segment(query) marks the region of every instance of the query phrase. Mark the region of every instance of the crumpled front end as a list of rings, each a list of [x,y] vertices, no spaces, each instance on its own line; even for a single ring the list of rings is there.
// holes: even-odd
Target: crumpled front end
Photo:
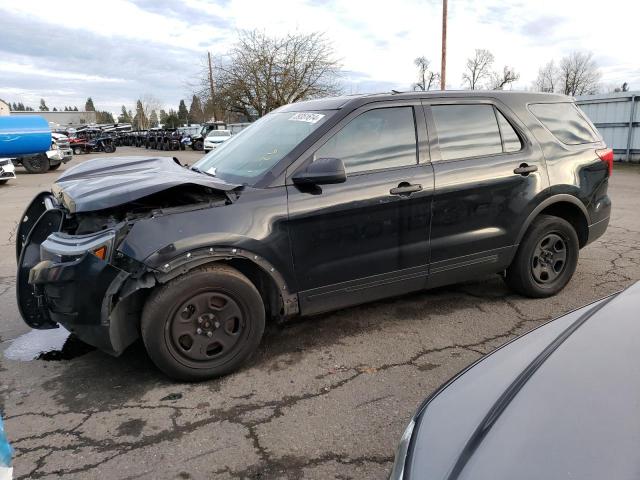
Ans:
[[[92,233],[75,235],[65,232],[69,223],[68,211],[48,193],[42,193],[34,199],[20,222],[17,241],[18,266],[17,281],[17,300],[22,317],[29,326],[39,329],[56,328],[58,324],[73,332],[82,340],[114,355],[119,354],[138,337],[137,323],[129,317],[136,314],[139,306],[133,297],[126,301],[123,289],[132,272],[125,271],[126,260],[114,261],[116,256],[115,245],[118,232],[123,226],[117,225]]]

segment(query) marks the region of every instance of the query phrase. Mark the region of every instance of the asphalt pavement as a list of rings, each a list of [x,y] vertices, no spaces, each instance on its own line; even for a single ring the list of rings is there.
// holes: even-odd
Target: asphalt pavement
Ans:
[[[613,202],[613,217],[604,237],[581,251],[578,269],[571,283],[557,296],[539,301],[512,294],[497,275],[474,282],[417,293],[268,328],[259,351],[245,368],[224,378],[196,384],[174,383],[157,371],[138,342],[116,359],[73,340],[62,330],[32,331],[20,320],[15,299],[15,229],[24,208],[37,192],[47,190],[62,170],[96,155],[82,155],[56,172],[33,176],[18,168],[18,178],[0,187],[0,414],[5,418],[7,435],[16,451],[15,478],[65,478],[290,479],[383,479],[389,474],[395,447],[407,422],[423,398],[464,367],[504,343],[554,317],[619,290],[640,279],[640,166],[616,165],[609,189]],[[115,155],[172,155],[189,164],[202,156],[196,152],[151,152],[134,148],[119,148]]]

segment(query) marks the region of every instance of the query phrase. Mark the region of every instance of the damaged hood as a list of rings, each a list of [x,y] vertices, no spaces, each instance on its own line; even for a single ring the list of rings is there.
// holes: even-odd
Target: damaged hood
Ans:
[[[84,162],[64,172],[52,186],[52,194],[73,213],[99,210],[124,204],[179,185],[192,184],[203,186],[226,192],[239,187],[241,185],[227,183],[219,179],[195,172],[179,165],[177,161],[170,157],[116,157],[100,158]]]

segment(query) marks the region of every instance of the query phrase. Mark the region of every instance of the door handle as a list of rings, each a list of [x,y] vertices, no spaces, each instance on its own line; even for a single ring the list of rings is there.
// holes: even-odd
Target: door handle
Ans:
[[[538,168],[535,164],[530,166],[528,164],[524,163],[517,168],[513,169],[514,174],[519,174],[523,176],[526,176],[533,172],[537,172]]]
[[[422,185],[418,184],[411,184],[407,182],[402,182],[396,187],[391,189],[390,192],[391,195],[410,195],[413,193],[418,192],[422,190]]]

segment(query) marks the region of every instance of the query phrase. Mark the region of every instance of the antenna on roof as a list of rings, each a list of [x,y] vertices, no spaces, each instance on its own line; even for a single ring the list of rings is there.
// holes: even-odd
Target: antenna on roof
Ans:
[[[391,90],[392,94],[399,94],[403,92],[399,91],[398,91],[394,89]]]

